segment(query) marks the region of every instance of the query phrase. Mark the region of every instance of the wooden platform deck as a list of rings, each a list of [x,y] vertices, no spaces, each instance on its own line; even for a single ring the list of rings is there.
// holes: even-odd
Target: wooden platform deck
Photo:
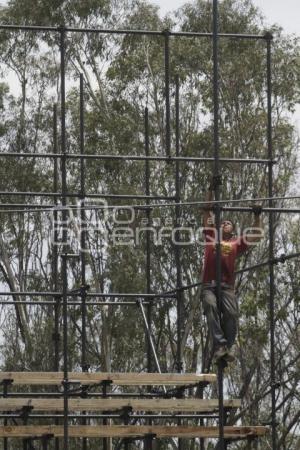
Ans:
[[[88,426],[85,425],[81,426],[69,426],[69,438],[81,438],[85,437],[94,438],[100,438],[109,437],[113,438],[136,437],[143,437],[147,435],[152,434],[159,438],[179,437],[182,438],[217,438],[219,433],[218,427],[188,426],[148,426],[126,425],[122,426],[114,425]],[[41,437],[47,435],[51,435],[54,437],[64,437],[64,430],[62,426],[0,426],[0,437],[17,438]],[[252,436],[262,437],[268,432],[268,428],[259,426],[226,426],[224,429],[225,438],[236,439],[243,439]]]
[[[178,386],[191,385],[203,382],[208,383],[216,382],[217,378],[215,374],[198,374],[186,373],[182,374],[172,373],[112,373],[96,372],[92,373],[82,372],[69,372],[68,377],[68,381],[85,385],[95,384],[110,380],[112,384],[122,386],[149,385],[153,386],[164,385]],[[0,372],[0,382],[6,379],[13,380],[13,385],[60,385],[64,380],[63,372]]]
[[[76,412],[89,411],[117,411],[129,407],[135,412],[148,412],[155,413],[159,412],[182,413],[208,413],[218,411],[219,403],[217,399],[175,398],[103,398],[95,397],[83,398],[69,397],[68,402],[68,410]],[[172,437],[185,438],[218,438],[220,430],[218,426],[152,425],[69,425],[68,430],[69,438],[142,438],[148,435],[154,435],[158,438],[168,438]],[[106,381],[118,386],[172,386],[176,387],[193,386],[199,383],[214,383],[217,378],[215,374],[139,373],[68,372],[68,381],[75,386],[100,384]],[[25,397],[16,397],[0,398],[0,412],[19,412],[25,407],[32,407],[34,411],[47,412],[64,412],[64,403],[63,398],[45,398],[31,397],[29,392]],[[62,385],[64,378],[63,372],[0,372],[0,383],[8,379],[13,385],[22,385],[57,386]],[[60,425],[14,425],[12,426],[0,426],[0,438],[38,438],[49,436],[60,438],[64,437],[64,427]],[[264,436],[268,431],[268,427],[258,426],[225,426],[224,435],[226,439],[241,439]],[[239,399],[224,400],[224,408],[238,408],[242,405]]]
[[[212,412],[218,410],[218,399],[178,399],[174,398],[170,399],[157,398],[151,399],[129,399],[107,398],[90,398],[86,399],[76,398],[69,398],[68,403],[69,411],[112,411],[119,410],[126,407],[130,407],[133,411],[172,412]],[[0,398],[0,411],[16,411],[28,406],[33,407],[35,411],[63,411],[64,406],[62,397],[58,399],[30,398]],[[240,400],[235,399],[233,400],[224,400],[224,404],[225,408],[238,408],[242,405]]]

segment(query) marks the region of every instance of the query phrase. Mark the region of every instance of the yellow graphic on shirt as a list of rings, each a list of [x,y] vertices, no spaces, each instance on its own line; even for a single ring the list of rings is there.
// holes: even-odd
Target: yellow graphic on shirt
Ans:
[[[221,244],[221,254],[226,256],[230,254],[232,252],[233,248],[232,249],[232,244],[228,242],[222,241]],[[214,246],[214,250],[216,250],[216,246]]]

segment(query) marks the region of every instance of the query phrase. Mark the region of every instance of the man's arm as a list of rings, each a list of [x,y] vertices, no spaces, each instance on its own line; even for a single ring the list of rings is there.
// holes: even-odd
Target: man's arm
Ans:
[[[214,221],[214,215],[212,209],[212,205],[210,204],[208,204],[203,208],[204,210],[203,227],[206,228],[211,228],[215,226]],[[211,202],[213,199],[213,189],[212,185],[210,185],[205,197],[205,201],[207,202]]]
[[[261,217],[262,209],[261,205],[256,205],[252,207],[252,208],[254,216],[254,220],[252,226],[251,225],[252,231],[250,234],[247,234],[247,242],[252,243],[257,243],[262,239],[264,234],[263,231],[263,225]]]

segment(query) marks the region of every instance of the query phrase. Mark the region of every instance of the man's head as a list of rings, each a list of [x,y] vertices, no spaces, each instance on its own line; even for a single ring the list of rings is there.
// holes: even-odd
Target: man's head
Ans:
[[[230,238],[233,234],[234,230],[234,226],[233,222],[229,219],[223,219],[221,222],[221,227],[223,238],[228,239],[226,238]]]

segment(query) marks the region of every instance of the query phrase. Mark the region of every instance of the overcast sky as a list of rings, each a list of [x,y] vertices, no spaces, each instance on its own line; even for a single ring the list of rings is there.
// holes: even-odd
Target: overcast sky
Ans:
[[[265,18],[266,25],[277,24],[283,27],[284,31],[289,34],[293,33],[300,37],[300,0],[252,0],[255,5],[259,7]],[[162,15],[169,11],[175,10],[186,3],[188,3],[187,0],[150,0],[150,2],[158,5]],[[300,132],[300,105],[296,105],[296,112],[293,116],[293,120]]]
[[[253,3],[261,9],[266,18],[266,23],[271,24],[276,23],[282,26],[287,33],[293,33],[300,35],[300,0],[253,0]],[[163,14],[169,11],[176,9],[186,3],[186,0],[150,0],[151,2],[160,6],[161,12]]]
[[[300,13],[300,0],[252,0],[255,5],[259,7],[265,16],[267,24],[271,24],[276,23],[282,26],[287,33],[294,33],[300,36],[300,27],[299,23]],[[147,0],[159,6],[162,15],[168,12],[176,9],[189,1],[186,0]],[[5,5],[8,0],[0,0],[0,5]]]
[[[286,33],[294,33],[298,36],[300,36],[300,0],[252,0],[255,5],[259,7],[265,17],[266,25],[275,23],[282,26]],[[153,3],[159,6],[162,15],[168,12],[176,9],[189,1],[186,0],[147,0],[151,3]],[[297,110],[297,116],[300,123],[300,104]],[[7,0],[0,0],[0,5],[3,5],[7,4]]]

